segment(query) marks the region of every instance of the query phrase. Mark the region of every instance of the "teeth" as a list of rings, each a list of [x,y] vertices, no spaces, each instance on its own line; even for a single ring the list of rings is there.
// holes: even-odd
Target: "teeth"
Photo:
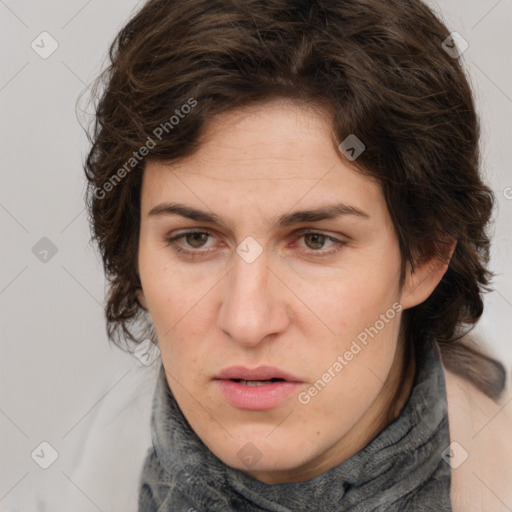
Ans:
[[[273,382],[274,381],[268,380],[253,380],[249,381],[245,380],[240,380],[239,383],[249,386],[257,386],[269,384]]]

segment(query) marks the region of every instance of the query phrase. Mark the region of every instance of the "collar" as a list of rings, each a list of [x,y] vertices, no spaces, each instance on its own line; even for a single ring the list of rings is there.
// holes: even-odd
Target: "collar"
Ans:
[[[151,426],[154,456],[158,461],[159,481],[167,480],[167,485],[161,499],[170,507],[157,510],[178,510],[185,496],[183,504],[194,506],[197,512],[221,512],[233,510],[284,512],[303,510],[314,510],[318,512],[387,510],[400,510],[406,505],[407,510],[423,509],[420,504],[428,504],[430,510],[451,511],[450,500],[451,475],[449,466],[441,456],[450,443],[445,381],[438,347],[432,338],[415,347],[416,372],[411,393],[399,416],[383,430],[358,453],[325,473],[305,482],[270,485],[254,479],[242,471],[227,466],[206,447],[192,429],[179,408],[169,388],[162,364],[159,370],[153,403]],[[141,481],[150,481],[149,471],[156,471],[155,465],[145,465]]]

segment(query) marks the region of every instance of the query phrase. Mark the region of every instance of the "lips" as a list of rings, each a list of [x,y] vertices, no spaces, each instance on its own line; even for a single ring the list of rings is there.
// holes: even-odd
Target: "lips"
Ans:
[[[235,366],[223,369],[213,381],[217,384],[224,399],[232,406],[239,409],[256,411],[275,408],[296,392],[303,382],[297,377],[277,368],[269,366],[261,366],[251,369],[240,366]]]
[[[253,369],[249,369],[242,366],[232,366],[221,371],[215,379],[242,381],[270,381],[274,380],[294,382],[302,382],[300,378],[294,376],[278,368],[270,366],[260,366]]]

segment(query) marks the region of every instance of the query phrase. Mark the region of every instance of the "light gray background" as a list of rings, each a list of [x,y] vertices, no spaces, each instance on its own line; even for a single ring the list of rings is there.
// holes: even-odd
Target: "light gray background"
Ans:
[[[1,330],[0,389],[0,511],[136,511],[137,478],[145,452],[150,445],[149,418],[157,362],[149,367],[107,342],[103,314],[104,279],[99,259],[89,244],[89,234],[83,200],[84,180],[81,165],[87,150],[87,141],[74,113],[77,98],[102,68],[109,43],[136,7],[138,1],[61,0],[33,1],[0,0],[0,53],[1,160],[0,217],[2,229],[0,291]],[[492,267],[497,273],[494,292],[486,297],[486,311],[477,332],[483,336],[488,349],[512,370],[512,275],[511,271],[512,163],[512,0],[441,0],[429,3],[441,14],[450,29],[461,33],[470,46],[463,56],[476,94],[483,132],[482,146],[485,172],[499,202],[495,228]],[[30,46],[44,30],[50,33],[60,46],[51,56],[44,60]],[[58,459],[45,471],[30,456],[44,440],[57,450]],[[31,250],[42,237],[50,238],[58,252],[44,263]],[[38,449],[39,461],[50,456],[48,449]]]

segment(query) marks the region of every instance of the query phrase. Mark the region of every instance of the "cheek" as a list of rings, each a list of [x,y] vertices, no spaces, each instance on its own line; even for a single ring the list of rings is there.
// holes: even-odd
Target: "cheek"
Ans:
[[[394,363],[400,319],[400,315],[392,307],[383,311],[387,322],[380,320],[380,308],[355,318],[347,313],[337,324],[340,330],[344,329],[334,342],[324,339],[322,344],[317,344],[313,350],[302,355],[309,361],[311,379],[309,385],[298,398],[301,405],[298,410],[301,420],[329,438],[335,438],[340,431],[348,432],[371,406],[381,391]]]
[[[170,268],[163,268],[161,272],[155,271],[147,276],[147,280],[143,284],[149,311],[158,337],[162,360],[166,369],[180,382],[189,382],[194,379],[197,373],[197,368],[202,368],[208,359],[208,349],[209,345],[208,333],[211,327],[210,308],[206,307],[208,298],[206,294],[209,287],[197,286],[181,278],[178,273]]]
[[[323,397],[316,400],[317,406],[328,411],[331,403],[339,397],[352,407],[367,406],[357,397],[366,396],[373,397],[386,377],[392,364],[399,332],[400,312],[398,283],[399,255],[395,260],[393,257],[370,263],[361,259],[335,281],[331,281],[327,287],[309,287],[309,296],[306,287],[301,291],[304,302],[310,306],[315,315],[308,310],[296,321],[306,339],[304,346],[299,349],[304,369],[314,382],[320,379],[319,388]],[[323,391],[323,383],[327,382],[330,391]],[[342,358],[341,364],[337,356]]]
[[[396,258],[390,257],[380,259],[359,257],[350,262],[347,257],[346,264],[332,279],[319,281],[311,280],[298,276],[294,284],[297,295],[308,305],[322,323],[330,328],[331,333],[343,339],[357,335],[360,330],[374,324],[393,304],[399,300],[399,254]]]
[[[139,269],[142,286],[149,311],[159,333],[165,333],[176,326],[180,319],[185,317],[186,313],[198,299],[193,296],[193,283],[188,283],[183,273],[171,263],[169,254],[172,249],[157,247],[149,242],[141,241],[139,252]]]

